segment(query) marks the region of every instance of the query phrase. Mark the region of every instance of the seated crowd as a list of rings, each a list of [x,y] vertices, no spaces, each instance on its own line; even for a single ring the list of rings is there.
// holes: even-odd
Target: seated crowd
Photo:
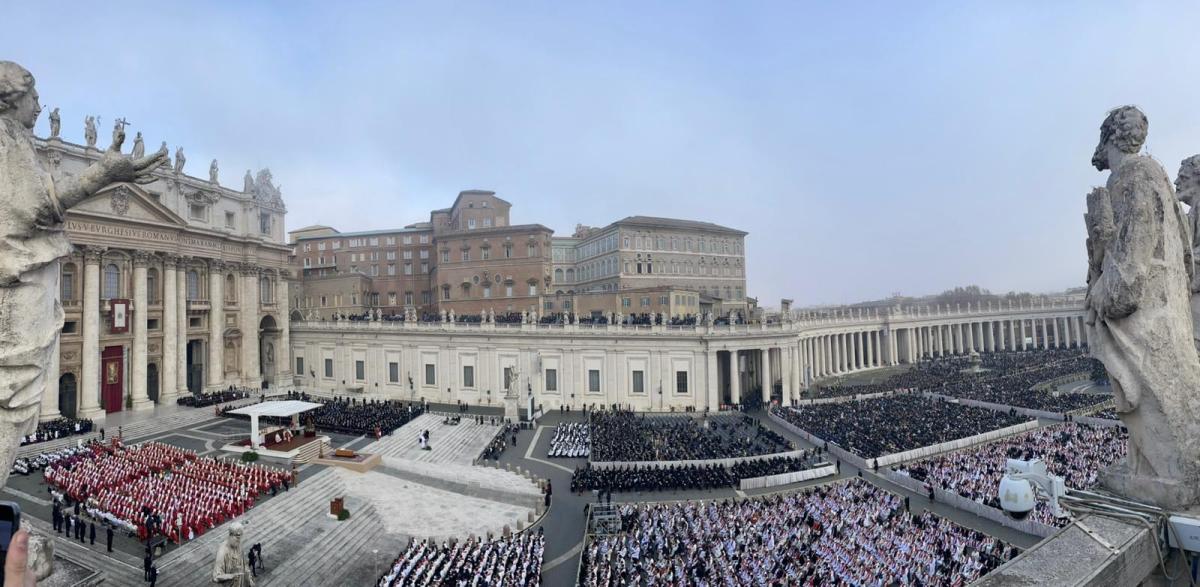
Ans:
[[[194,407],[205,407],[237,400],[248,398],[252,395],[252,390],[248,388],[229,386],[227,389],[214,392],[200,393],[193,393],[189,395],[180,396],[177,400],[178,405]]]
[[[1040,349],[1025,351],[997,352],[980,355],[982,371],[970,371],[970,358],[963,356],[929,358],[918,363],[911,369],[891,376],[879,383],[860,385],[831,384],[814,386],[812,397],[861,395],[900,390],[917,390],[1011,406],[1063,413],[1103,402],[1105,397],[1078,393],[1053,394],[1047,391],[1032,389],[1037,385],[1069,374],[1084,373],[1094,375],[1096,362],[1082,349]]]
[[[504,424],[497,434],[481,453],[480,458],[486,460],[498,460],[505,450],[509,445],[509,437],[514,441],[512,443],[515,447],[516,441],[516,435],[519,428],[516,424]],[[485,421],[484,416],[475,416],[476,421],[482,425]]]
[[[301,416],[301,422],[310,423],[320,430],[352,435],[374,435],[378,429],[380,434],[389,434],[422,414],[424,410],[420,402],[407,403],[392,401],[336,397],[326,398],[311,396],[306,393],[289,391],[284,399],[320,403],[321,407],[305,412]],[[291,421],[285,418],[260,417],[260,422],[264,422],[285,425]],[[222,416],[249,419],[249,416],[231,413],[232,408],[226,407],[221,412]]]
[[[20,445],[25,445],[49,441],[73,435],[89,434],[93,429],[93,422],[89,419],[80,419],[60,417],[49,421],[39,422],[34,432],[22,437]]]
[[[931,483],[935,486],[999,510],[998,486],[1005,473],[1007,459],[1031,460],[1040,459],[1046,464],[1048,473],[1063,477],[1066,487],[1077,489],[1089,489],[1097,484],[1099,472],[1123,457],[1127,450],[1128,434],[1122,426],[1096,427],[1071,423],[1037,429],[982,446],[895,467],[896,471],[906,474],[918,481]],[[1061,524],[1051,516],[1045,502],[1039,500],[1031,518],[1046,524]]]
[[[1015,555],[1015,549],[979,532],[961,527],[931,513],[910,514],[901,498],[860,480],[853,479],[787,495],[737,501],[681,502],[666,504],[623,504],[620,508],[623,531],[614,535],[593,537],[584,547],[579,583],[585,586],[657,585],[662,586],[720,585],[796,586],[804,585],[964,585],[978,579]]]
[[[72,446],[54,451],[44,452],[32,456],[16,458],[10,470],[10,474],[28,475],[33,472],[43,469],[63,459],[69,459],[81,454],[91,451],[87,446]]]
[[[265,466],[236,464],[198,457],[194,452],[158,442],[151,442],[125,447],[117,438],[106,444],[94,442],[50,464],[44,472],[46,482],[74,501],[82,502],[92,516],[136,534],[143,541],[158,533],[175,542],[191,539],[244,512],[253,505],[261,493],[281,486],[285,488],[292,480],[290,472]]]
[[[917,395],[906,394],[893,396],[790,408],[772,408],[772,412],[797,427],[827,442],[834,443],[859,456],[866,459],[928,446],[988,432],[1030,420],[1027,416],[984,409]]]
[[[574,458],[587,458],[590,454],[590,436],[588,423],[582,422],[574,422],[572,423],[562,423],[557,426],[548,451],[548,457]]]
[[[649,416],[624,410],[591,412],[589,421],[591,448],[591,456],[594,461],[649,461],[694,460],[753,456],[791,451],[791,444],[780,435],[766,428],[753,418],[742,415],[723,415],[700,418],[677,416]]]
[[[390,569],[377,583],[377,587],[503,586],[508,587],[536,587],[541,585],[541,572],[545,543],[544,537],[540,531],[536,533],[527,532],[509,537],[483,541],[476,539],[437,546],[425,541],[414,540],[395,560]]]
[[[804,470],[814,467],[819,460],[819,450],[808,451],[797,457],[773,457],[766,459],[737,463],[731,466],[682,464],[678,465],[650,464],[623,466],[607,469],[598,469],[589,464],[576,468],[572,476],[571,492],[595,490],[607,493],[618,492],[634,492],[725,489],[731,487],[736,488],[742,479],[761,477]]]

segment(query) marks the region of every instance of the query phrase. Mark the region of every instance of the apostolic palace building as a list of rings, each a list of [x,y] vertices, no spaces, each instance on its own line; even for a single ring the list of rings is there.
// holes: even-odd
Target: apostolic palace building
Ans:
[[[507,394],[544,409],[591,404],[625,404],[641,410],[715,409],[749,399],[791,401],[813,380],[877,366],[914,362],[918,357],[986,350],[1082,345],[1082,305],[1071,300],[1020,307],[920,307],[794,311],[784,299],[782,312],[763,314],[746,292],[745,232],[705,222],[632,215],[598,228],[579,225],[570,237],[556,237],[546,225],[511,223],[511,204],[487,190],[462,191],[449,208],[431,211],[429,220],[392,230],[344,233],[323,225],[297,229],[285,240],[285,206],[268,170],[245,174],[241,191],[219,185],[215,160],[206,180],[184,174],[185,157],[178,150],[172,166],[158,170],[147,185],[116,184],[68,212],[66,230],[76,250],[60,263],[64,320],[56,389],[45,395],[42,418],[70,415],[90,417],[172,401],[181,393],[237,386],[285,386],[400,399],[497,404]],[[102,152],[53,137],[37,141],[46,168],[59,177],[79,172]]]
[[[41,417],[47,419],[62,415],[94,418],[104,414],[170,402],[179,394],[236,385],[257,388],[264,383],[290,382],[287,306],[288,248],[284,243],[284,205],[267,169],[245,178],[240,192],[217,183],[217,164],[214,160],[207,181],[184,174],[185,157],[178,151],[173,165],[156,171],[151,184],[114,184],[67,212],[66,230],[74,252],[61,262],[61,296],[65,317],[58,362],[57,390],[46,390]],[[36,141],[43,165],[55,178],[74,175],[102,156],[92,133],[87,147],[53,137]]]

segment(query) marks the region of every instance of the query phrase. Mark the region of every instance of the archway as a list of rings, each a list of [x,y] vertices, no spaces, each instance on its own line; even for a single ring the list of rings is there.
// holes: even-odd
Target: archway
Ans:
[[[72,418],[76,418],[78,402],[76,378],[73,373],[65,373],[59,379],[58,402],[58,407],[59,411],[63,417]]]
[[[147,394],[150,400],[155,403],[158,403],[159,395],[159,375],[157,363],[149,363],[147,366]]]
[[[287,359],[280,354],[284,350],[279,348],[280,330],[274,317],[270,315],[264,315],[260,321],[258,338],[260,375],[266,386],[273,384],[277,385],[276,376],[278,371],[276,361]]]

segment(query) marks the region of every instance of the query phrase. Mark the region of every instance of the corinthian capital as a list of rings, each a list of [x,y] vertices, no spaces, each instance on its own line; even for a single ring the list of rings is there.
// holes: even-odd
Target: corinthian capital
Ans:
[[[147,267],[153,258],[152,254],[138,250],[134,250],[131,255],[133,262],[134,268],[143,268]]]
[[[165,269],[174,269],[179,266],[182,260],[181,256],[171,253],[166,253],[159,255]]]
[[[252,263],[247,263],[243,262],[238,264],[238,269],[243,276],[258,276],[261,271],[260,267]]]
[[[86,264],[96,264],[100,263],[104,254],[107,250],[107,247],[93,246],[82,246],[82,253]]]

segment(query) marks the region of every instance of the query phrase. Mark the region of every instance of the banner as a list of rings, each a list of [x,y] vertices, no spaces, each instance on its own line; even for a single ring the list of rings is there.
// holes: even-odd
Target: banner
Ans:
[[[123,333],[128,332],[129,328],[130,312],[130,300],[126,299],[110,299],[110,333]]]

